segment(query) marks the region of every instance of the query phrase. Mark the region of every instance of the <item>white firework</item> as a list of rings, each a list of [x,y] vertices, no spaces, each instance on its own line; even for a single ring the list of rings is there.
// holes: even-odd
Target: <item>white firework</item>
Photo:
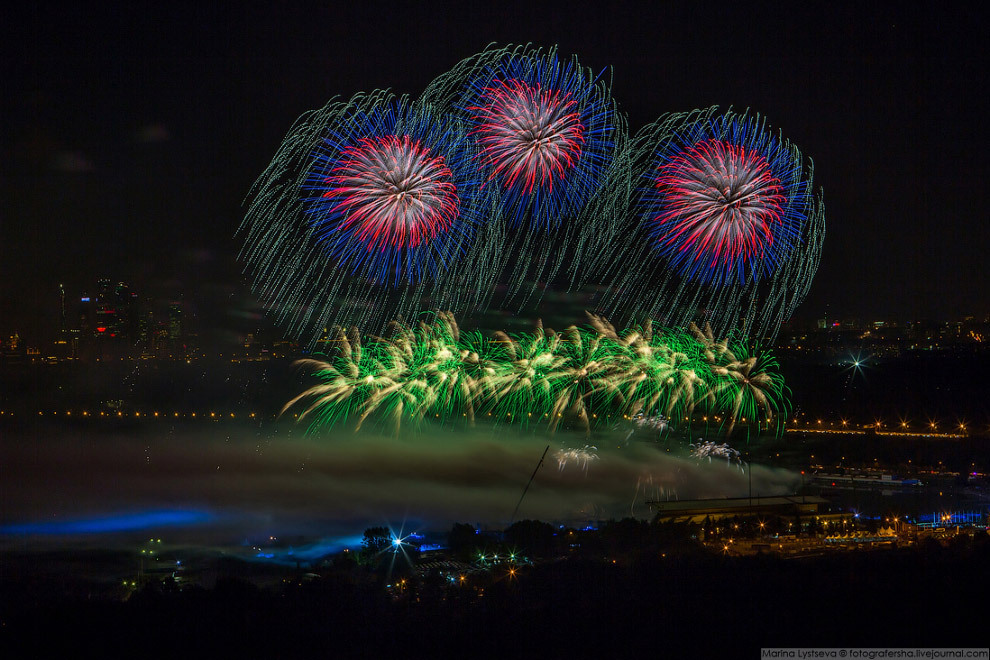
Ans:
[[[596,446],[585,445],[583,448],[578,448],[560,449],[556,451],[556,457],[558,461],[558,468],[562,473],[568,462],[572,462],[576,464],[587,474],[590,461],[598,460],[597,450]]]
[[[712,457],[725,458],[727,464],[734,463],[742,470],[742,462],[740,452],[725,443],[718,444],[713,441],[703,441],[700,437],[697,443],[689,445],[691,449],[690,453],[692,457],[700,460],[706,458],[711,462]]]

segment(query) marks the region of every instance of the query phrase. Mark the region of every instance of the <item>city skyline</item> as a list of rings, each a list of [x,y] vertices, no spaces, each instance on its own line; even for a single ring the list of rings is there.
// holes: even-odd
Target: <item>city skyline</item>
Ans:
[[[106,291],[123,288],[134,302],[124,306],[141,315],[125,322],[134,328],[126,334],[128,338],[147,340],[148,329],[143,326],[153,322],[170,326],[167,333],[172,341],[181,334],[175,330],[174,314],[186,314],[184,328],[193,327],[192,336],[204,331],[208,336],[237,331],[240,335],[232,343],[239,343],[244,335],[263,335],[266,341],[298,343],[268,318],[259,305],[252,311],[240,310],[239,318],[231,318],[234,308],[217,311],[204,308],[196,292],[173,291],[167,296],[160,291],[155,295],[132,290],[128,281],[115,278],[100,278],[77,290],[67,290],[63,283],[59,283],[42,306],[44,314],[19,326],[9,319],[0,319],[0,347],[7,346],[14,335],[22,345],[48,350],[49,345],[64,339],[67,332],[96,332],[95,319],[108,313],[102,309],[111,298]],[[879,329],[905,328],[929,332],[935,329],[952,329],[963,325],[977,327],[990,323],[990,313],[965,313],[947,318],[911,317],[899,314],[885,317],[831,316],[826,308],[821,314],[797,314],[782,326],[782,338],[809,331],[857,331]],[[512,329],[527,329],[540,322],[559,330],[574,325],[581,327],[589,325],[585,303],[591,294],[559,292],[552,299],[541,301],[536,309],[530,308],[512,315]],[[507,320],[495,309],[471,316],[471,323],[484,331],[509,330],[496,325]],[[124,323],[111,308],[102,326]],[[252,305],[248,291],[239,301],[243,305]]]

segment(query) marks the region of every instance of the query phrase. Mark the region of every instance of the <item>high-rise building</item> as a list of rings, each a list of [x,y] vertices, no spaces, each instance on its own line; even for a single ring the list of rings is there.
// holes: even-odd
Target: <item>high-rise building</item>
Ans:
[[[139,310],[138,297],[124,281],[115,283],[107,277],[97,281],[96,287],[93,293],[85,292],[78,298],[78,312],[79,348],[82,357],[94,357],[98,359],[112,359],[129,356],[137,350],[139,327]]]
[[[175,342],[180,342],[182,335],[182,309],[181,302],[174,301],[169,304],[168,311],[168,336],[170,341]]]
[[[59,334],[59,339],[64,339],[68,329],[66,322],[65,299],[65,291],[64,284],[60,283],[59,285],[60,301],[60,311]]]

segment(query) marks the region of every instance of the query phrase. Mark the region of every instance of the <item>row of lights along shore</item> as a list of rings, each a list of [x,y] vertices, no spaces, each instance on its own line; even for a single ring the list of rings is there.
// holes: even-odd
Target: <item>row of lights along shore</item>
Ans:
[[[103,411],[97,412],[82,411],[74,413],[69,409],[60,414],[67,417],[105,418],[109,419],[126,418],[199,418],[217,420],[233,418],[237,417],[236,413],[219,413],[215,412],[203,413],[190,412],[186,413],[174,412],[170,414],[156,411],[151,413],[136,411],[132,413],[120,411],[112,412]],[[36,416],[43,416],[47,414],[53,416],[60,416],[59,411],[52,411],[48,413],[38,410]],[[15,412],[11,411],[0,410],[0,416],[15,417]],[[241,417],[256,418],[257,414],[253,412],[246,414],[242,414]]]
[[[792,424],[785,427],[785,432],[799,432],[841,434],[855,434],[876,433],[882,435],[914,437],[967,437],[970,427],[964,422],[958,422],[955,426],[942,424],[930,420],[927,426],[919,429],[902,420],[899,426],[889,427],[881,420],[865,425],[855,425],[844,419],[839,422],[824,422],[820,418],[814,422],[804,422],[794,419]],[[159,411],[149,412],[100,411],[96,412],[67,410],[63,412],[38,410],[37,416],[49,415],[54,416],[98,418],[112,419],[118,418],[198,418],[216,420],[238,418],[237,413],[218,413],[214,411],[209,413],[181,412],[164,413]],[[0,410],[0,417],[15,417],[15,411]],[[257,412],[241,413],[241,418],[253,419],[258,417]],[[693,420],[696,424],[708,423],[708,417]],[[715,417],[713,421],[722,422],[721,417]],[[626,419],[634,419],[630,416],[622,415]],[[773,420],[767,419],[768,424]]]

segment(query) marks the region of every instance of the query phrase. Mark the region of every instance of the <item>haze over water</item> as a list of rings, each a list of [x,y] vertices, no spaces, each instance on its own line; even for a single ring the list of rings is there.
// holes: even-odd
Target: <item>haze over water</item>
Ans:
[[[514,509],[547,444],[551,447],[515,517],[574,524],[628,516],[651,517],[646,500],[745,496],[751,475],[721,459],[699,463],[676,446],[626,439],[627,431],[606,431],[590,439],[562,431],[551,438],[540,432],[479,425],[476,429],[425,428],[391,437],[375,432],[339,431],[313,436],[232,425],[165,430],[154,423],[125,433],[54,427],[26,428],[7,433],[0,440],[0,463],[4,469],[0,530],[5,545],[69,538],[88,543],[112,533],[155,533],[197,544],[234,544],[270,536],[338,539],[341,544],[356,544],[366,526],[388,525],[408,531],[446,532],[455,521],[502,528],[508,525]],[[795,472],[753,465],[753,490],[765,496],[793,493],[801,480]],[[598,457],[582,465],[572,460],[561,467],[556,453],[562,448],[585,448]]]

